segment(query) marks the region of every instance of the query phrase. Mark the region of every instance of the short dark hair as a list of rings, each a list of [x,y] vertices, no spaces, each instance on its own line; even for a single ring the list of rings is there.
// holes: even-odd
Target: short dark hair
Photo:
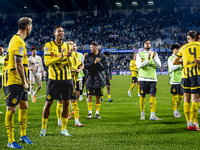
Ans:
[[[82,54],[89,53],[87,51]]]
[[[24,18],[20,18],[18,22],[18,29],[21,30],[19,29],[24,30],[26,29],[26,26],[31,25],[32,21],[32,19],[27,17],[22,17]]]
[[[57,28],[64,28],[62,26],[58,25],[54,27],[53,30],[55,32]]]
[[[110,53],[108,52],[104,52],[103,54],[109,57],[110,55]]]
[[[4,45],[2,44],[0,44],[0,47],[4,48]]]
[[[181,47],[179,44],[176,43],[171,45],[171,50],[178,49]]]
[[[34,46],[31,50],[31,51],[36,50],[37,52],[37,50]]]
[[[196,32],[194,31],[189,31],[187,34],[187,36],[189,36],[193,39],[197,38],[196,37]]]
[[[145,43],[147,41],[151,42],[149,41],[151,40],[144,40],[143,43],[143,47]]]
[[[92,41],[90,45],[97,46],[98,46],[98,43],[94,41],[93,42]]]
[[[200,32],[197,32],[196,35],[196,40],[199,40],[199,37],[198,37],[200,34]]]

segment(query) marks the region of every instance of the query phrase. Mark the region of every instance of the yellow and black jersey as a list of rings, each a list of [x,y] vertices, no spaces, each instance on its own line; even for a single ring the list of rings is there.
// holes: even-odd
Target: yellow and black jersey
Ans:
[[[130,61],[130,67],[131,73],[131,77],[136,77],[138,73],[138,70],[136,65],[136,61],[134,59]]]
[[[78,52],[74,51],[72,53],[72,58],[73,56],[72,61],[72,65],[71,69],[78,69],[78,66],[82,64],[81,63],[79,59],[79,55]],[[78,73],[74,71],[71,71],[71,75],[72,75],[75,81],[78,81]]]
[[[53,80],[62,81],[71,79],[71,75],[70,68],[72,65],[72,57],[67,57],[67,52],[71,50],[71,45],[68,44],[64,42],[63,43],[59,45],[60,44],[55,43],[55,41],[51,41],[47,43],[46,43],[44,47],[44,55],[45,65],[49,67],[48,70],[49,76],[48,78]],[[65,47],[64,56],[65,57],[61,58],[61,52]]]
[[[200,55],[200,42],[191,42],[187,44],[182,47],[181,48],[178,53],[177,55],[178,57],[182,57],[183,61],[183,65],[182,78],[186,78],[198,75],[200,75],[200,66],[194,63],[194,59],[199,59]]]
[[[26,47],[25,43],[23,39],[20,35],[16,34],[12,37],[12,38],[9,44],[9,46],[6,54],[5,57],[3,69],[2,75],[3,74],[2,81],[3,79],[3,86],[6,86],[15,84],[22,85],[22,82],[20,77],[18,73],[17,72],[15,62],[15,56],[22,57],[23,59],[22,63],[24,67],[24,71],[26,78],[28,74],[28,60]]]

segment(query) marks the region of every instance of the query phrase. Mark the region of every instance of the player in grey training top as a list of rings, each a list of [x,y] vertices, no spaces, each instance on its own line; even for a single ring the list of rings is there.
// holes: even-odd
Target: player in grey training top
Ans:
[[[44,71],[41,57],[36,55],[37,48],[36,50],[36,48],[32,48],[31,50],[32,54],[33,55],[28,58],[28,68],[30,72],[29,76],[30,84],[30,92],[32,100],[32,102],[34,102],[35,104],[36,99],[35,94],[36,96],[37,91],[38,93],[42,86],[42,78],[43,77],[46,75],[44,75]],[[35,82],[36,83],[38,83],[38,86],[35,91],[35,93],[33,89],[34,87]],[[40,76],[42,75],[42,77]]]

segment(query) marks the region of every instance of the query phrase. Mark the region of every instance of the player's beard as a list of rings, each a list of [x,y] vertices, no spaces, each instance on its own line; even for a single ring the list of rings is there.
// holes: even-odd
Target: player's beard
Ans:
[[[31,35],[30,34],[30,32],[27,28],[27,36]]]

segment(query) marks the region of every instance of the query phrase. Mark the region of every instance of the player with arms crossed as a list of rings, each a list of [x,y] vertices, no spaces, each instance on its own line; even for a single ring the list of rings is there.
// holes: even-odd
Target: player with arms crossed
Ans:
[[[27,118],[27,111],[28,107],[27,96],[27,89],[29,88],[28,83],[27,77],[28,73],[28,59],[27,55],[26,46],[24,40],[27,36],[29,36],[32,29],[32,19],[25,17],[24,18],[20,18],[18,22],[18,30],[17,34],[14,35],[9,43],[9,47],[6,54],[4,63],[3,72],[3,87],[4,89],[7,108],[5,119],[5,123],[7,131],[8,137],[8,142],[7,146],[11,148],[19,149],[24,147],[20,146],[16,141],[15,143],[14,134],[14,114],[16,110],[18,104],[19,110],[19,114],[18,119],[20,127],[20,141],[22,141],[28,144],[32,144],[33,142],[28,138],[26,134]]]
[[[71,45],[67,44],[68,43],[63,42],[64,35],[64,31],[62,27],[57,25],[54,29],[54,33],[55,39],[54,41],[51,41],[45,44],[44,51],[44,55],[45,65],[48,66],[49,75],[47,83],[46,101],[44,107],[43,111],[42,124],[42,130],[41,130],[39,135],[41,136],[45,136],[46,134],[46,128],[48,119],[50,112],[50,108],[53,103],[54,98],[55,99],[62,99],[63,108],[62,113],[62,123],[61,134],[65,135],[66,136],[71,136],[66,129],[67,124],[68,120],[68,116],[69,110],[68,111],[69,101],[73,87],[72,83],[71,76],[70,68],[72,64],[71,49]]]
[[[28,68],[30,72],[29,78],[30,80],[30,92],[33,104],[36,100],[36,96],[35,96],[39,91],[42,87],[42,81],[41,74],[43,78],[44,76],[45,78],[44,71],[41,57],[36,55],[36,54],[37,49],[36,48],[32,48],[31,50],[32,54],[33,55],[28,58]],[[37,82],[38,86],[35,91],[35,93],[33,89],[34,87],[35,82],[36,84]]]
[[[187,34],[187,38],[188,44],[184,45],[179,51],[175,57],[173,61],[173,65],[178,65],[183,64],[182,78],[181,83],[182,88],[183,86],[184,100],[184,110],[185,116],[187,123],[188,130],[194,130],[198,131],[199,130],[197,127],[195,120],[197,120],[198,108],[199,93],[200,87],[200,82],[199,78],[200,72],[199,66],[196,61],[200,56],[200,43],[195,41],[196,36],[196,32],[194,31],[189,31]],[[192,99],[192,103],[190,108],[190,98]],[[182,58],[182,61],[179,60]]]
[[[173,53],[168,59],[168,69],[170,81],[172,97],[172,106],[174,113],[174,118],[180,118],[181,116],[179,112],[179,108],[183,97],[183,89],[181,85],[182,69],[182,65],[173,65],[172,63],[176,55],[179,51],[179,48],[182,47],[178,44],[174,44],[170,46]]]

